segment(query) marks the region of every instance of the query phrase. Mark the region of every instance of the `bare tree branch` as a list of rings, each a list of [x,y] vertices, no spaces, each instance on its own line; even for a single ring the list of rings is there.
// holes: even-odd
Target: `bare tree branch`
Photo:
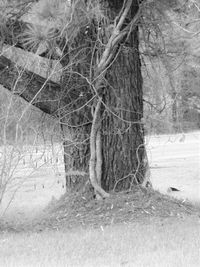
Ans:
[[[16,64],[26,70],[37,74],[42,77],[46,79],[49,79],[54,82],[59,83],[61,77],[62,71],[62,67],[59,61],[54,60],[50,60],[48,59],[35,54],[16,47],[7,45],[4,45],[0,54],[0,55],[4,56],[8,59],[9,59],[15,64]]]
[[[55,113],[57,111],[59,103],[59,94],[61,91],[60,85],[54,82],[48,80],[32,72],[22,68],[13,63],[13,62],[4,56],[0,56],[0,84],[10,91],[17,95],[18,95],[37,107],[46,113],[51,114]]]

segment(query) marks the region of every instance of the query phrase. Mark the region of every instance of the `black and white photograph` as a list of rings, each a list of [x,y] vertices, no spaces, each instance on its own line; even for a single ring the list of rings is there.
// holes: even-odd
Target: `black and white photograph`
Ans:
[[[0,267],[200,267],[200,0],[0,0]]]

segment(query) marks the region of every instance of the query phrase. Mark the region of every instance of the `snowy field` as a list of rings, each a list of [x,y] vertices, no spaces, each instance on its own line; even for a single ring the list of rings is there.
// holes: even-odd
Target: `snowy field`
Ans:
[[[148,155],[150,163],[151,169],[151,180],[153,184],[153,187],[163,193],[166,193],[175,197],[183,199],[187,199],[194,202],[200,202],[200,132],[192,132],[192,133],[172,135],[164,135],[148,137],[147,139]],[[174,187],[180,190],[179,192],[167,192],[170,187]]]
[[[0,215],[3,213],[8,205],[7,213],[17,212],[26,216],[26,214],[33,215],[47,204],[53,198],[59,198],[65,191],[63,156],[62,147],[59,145],[39,147],[26,147],[23,153],[21,151],[19,159],[14,153],[12,162],[16,164],[16,168],[13,168],[12,180],[12,184],[7,191],[0,207]],[[151,168],[151,180],[154,188],[159,191],[173,196],[179,198],[196,202],[200,202],[200,132],[191,132],[193,133],[170,135],[148,136],[146,139],[148,155]],[[176,192],[168,192],[168,187],[175,187],[181,191]]]

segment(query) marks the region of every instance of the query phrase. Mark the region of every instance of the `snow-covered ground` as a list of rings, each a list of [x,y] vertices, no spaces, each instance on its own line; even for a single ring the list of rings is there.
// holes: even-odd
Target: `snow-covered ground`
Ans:
[[[194,202],[200,202],[200,132],[192,132],[186,134],[166,135],[152,136],[147,138],[147,148],[151,169],[151,180],[153,184],[153,187],[163,193],[166,193],[173,196],[178,198],[187,199]],[[174,187],[180,190],[179,192],[167,192],[169,187]]]
[[[200,132],[191,132],[193,133],[170,135],[148,136],[146,139],[148,156],[151,168],[151,180],[154,188],[163,193],[166,193],[179,198],[186,199],[196,202],[200,202]],[[65,190],[63,156],[61,144],[52,146],[38,147],[26,147],[25,151],[20,160],[14,173],[15,178],[14,183],[15,185],[10,188],[4,198],[3,203],[0,207],[0,213],[4,210],[12,196],[14,197],[9,208],[11,210],[16,209],[20,212],[28,211],[31,213],[45,206],[53,197],[58,198],[65,192]],[[181,191],[176,192],[167,192],[169,187],[175,187]]]

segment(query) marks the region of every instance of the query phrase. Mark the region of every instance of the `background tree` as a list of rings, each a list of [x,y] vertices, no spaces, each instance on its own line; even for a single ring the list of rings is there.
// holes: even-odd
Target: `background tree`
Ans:
[[[191,129],[198,129],[198,109],[194,109],[194,105],[186,104],[186,98],[190,103],[190,97],[186,97],[183,105],[183,96],[187,91],[196,96],[191,101],[198,101],[199,97],[194,84],[198,84],[197,78],[193,77],[193,82],[189,77],[189,69],[193,69],[193,73],[198,72],[198,37],[199,9],[197,1],[188,1],[186,5],[182,4],[171,9],[163,16],[159,16],[160,12],[160,3],[155,6],[153,14],[149,8],[145,17],[149,23],[143,23],[143,27],[140,50],[144,64],[143,70],[144,84],[145,116],[146,126],[151,133],[163,133],[180,132]],[[189,119],[184,114],[184,107],[191,114]],[[147,35],[149,39],[145,39]]]

